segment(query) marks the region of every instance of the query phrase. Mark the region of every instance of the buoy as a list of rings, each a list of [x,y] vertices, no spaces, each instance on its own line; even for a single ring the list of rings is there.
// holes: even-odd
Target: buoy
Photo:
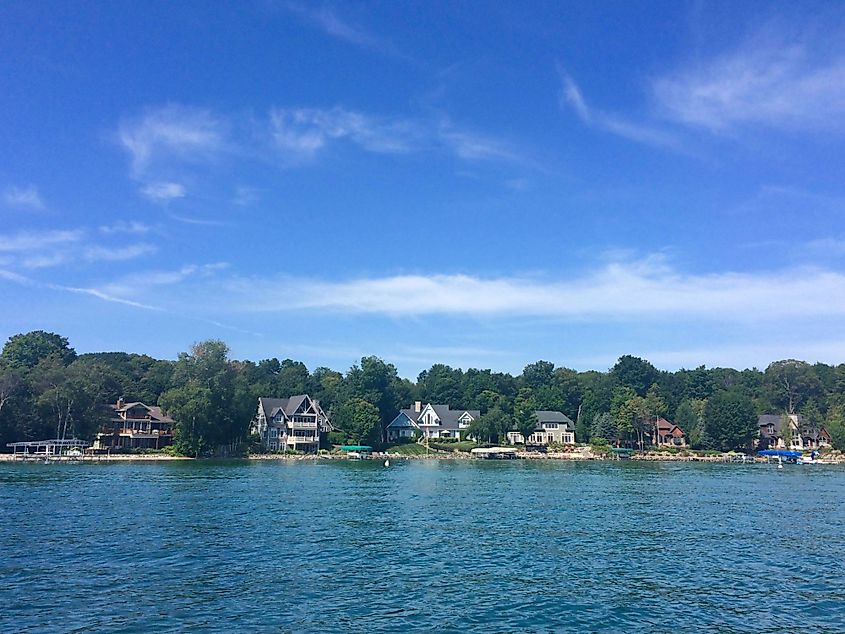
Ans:
[[[389,467],[390,465],[389,459],[388,459],[384,461],[384,465],[385,467]]]

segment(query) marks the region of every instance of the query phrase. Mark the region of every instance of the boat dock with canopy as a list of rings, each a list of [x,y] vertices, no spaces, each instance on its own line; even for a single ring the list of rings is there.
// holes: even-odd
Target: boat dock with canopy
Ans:
[[[77,439],[47,439],[49,440],[28,441],[8,443],[6,446],[13,449],[13,455],[16,460],[80,460],[86,457],[85,451],[90,443]]]
[[[802,452],[798,451],[775,449],[770,449],[768,450],[761,450],[756,453],[761,456],[766,457],[767,461],[771,461],[774,457],[778,462],[797,463],[802,456]]]
[[[345,452],[348,459],[355,460],[370,459],[373,451],[373,447],[361,445],[343,445],[338,448],[342,451]]]

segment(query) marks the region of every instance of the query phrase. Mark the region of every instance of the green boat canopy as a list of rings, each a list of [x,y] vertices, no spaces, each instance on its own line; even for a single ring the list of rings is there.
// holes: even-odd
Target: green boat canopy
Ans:
[[[358,452],[367,451],[371,451],[374,449],[370,446],[354,445],[344,445],[339,447],[340,450],[345,451],[354,451]]]

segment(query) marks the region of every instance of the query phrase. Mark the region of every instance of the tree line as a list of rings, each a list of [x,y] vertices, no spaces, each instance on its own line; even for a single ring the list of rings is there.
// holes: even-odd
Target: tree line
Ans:
[[[306,393],[319,400],[337,429],[332,440],[381,444],[386,427],[399,411],[417,400],[482,412],[468,431],[476,438],[497,443],[513,428],[529,435],[534,426],[533,410],[557,410],[575,420],[577,441],[642,446],[649,438],[658,415],[679,424],[693,448],[722,450],[749,448],[757,433],[757,414],[799,414],[808,434],[825,427],[838,448],[845,449],[845,365],[812,364],[792,359],[772,362],[765,370],[698,367],[670,372],[657,369],[646,360],[625,354],[607,371],[576,371],[542,360],[527,365],[519,375],[472,368],[465,370],[435,363],[412,381],[399,377],[395,366],[375,356],[365,357],[344,372],[320,366],[311,371],[299,360],[270,358],[257,362],[230,359],[227,344],[218,340],[199,341],[175,360],[157,360],[147,355],[121,352],[77,354],[64,336],[40,330],[11,336],[0,353],[0,438],[4,449],[7,442],[62,437],[90,439],[111,415],[103,405],[119,399],[160,405],[176,422],[176,450],[193,456],[244,447],[259,396],[282,397]]]

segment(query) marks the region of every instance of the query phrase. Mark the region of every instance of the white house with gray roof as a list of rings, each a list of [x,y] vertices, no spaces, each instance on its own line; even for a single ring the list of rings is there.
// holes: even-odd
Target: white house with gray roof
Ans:
[[[561,412],[555,411],[539,410],[534,412],[537,423],[535,430],[528,438],[527,444],[546,445],[555,444],[575,444],[575,425],[571,419]],[[517,431],[509,431],[507,435],[508,443],[513,444],[526,444],[523,435]]]
[[[333,430],[331,423],[318,402],[307,395],[298,395],[283,399],[262,397],[258,399],[258,407],[256,415],[252,422],[251,432],[260,436],[263,449],[270,451],[284,451],[289,449],[307,452],[317,452],[323,435]]]
[[[416,401],[413,407],[401,410],[387,428],[387,436],[388,442],[394,442],[404,439],[409,439],[418,434],[423,437],[434,438],[459,438],[461,432],[469,427],[472,422],[480,417],[480,412],[476,410],[451,410],[449,405],[435,404],[428,403],[423,406],[422,401]]]

